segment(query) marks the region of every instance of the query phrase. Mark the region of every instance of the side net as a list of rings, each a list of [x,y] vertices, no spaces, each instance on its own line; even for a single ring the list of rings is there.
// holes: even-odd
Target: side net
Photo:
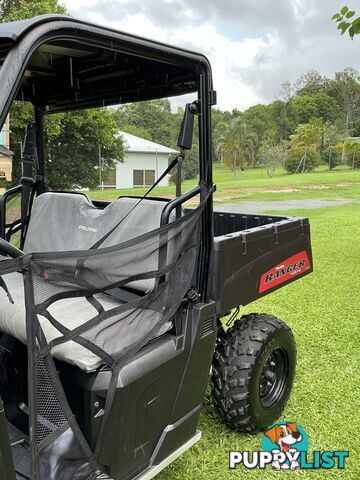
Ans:
[[[114,246],[94,250],[31,254],[23,257],[28,344],[30,364],[29,395],[30,423],[32,450],[32,476],[33,480],[60,479],[82,480],[95,478],[97,474],[97,448],[92,451],[86,441],[71,411],[61,384],[55,363],[57,359],[70,363],[89,372],[102,368],[111,369],[112,377],[107,395],[104,415],[98,441],[99,447],[109,417],[119,372],[124,364],[151,340],[159,336],[171,328],[173,317],[196,279],[201,217],[204,203],[193,211],[165,226]]]

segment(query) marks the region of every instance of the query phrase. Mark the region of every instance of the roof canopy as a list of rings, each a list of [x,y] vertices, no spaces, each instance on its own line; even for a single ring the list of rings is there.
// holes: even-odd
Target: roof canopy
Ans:
[[[93,25],[65,16],[40,16],[27,21],[0,24],[0,65],[4,62],[0,72],[0,81],[8,68],[20,67],[23,75],[18,85],[16,98],[43,106],[49,111],[58,111],[95,106],[103,106],[172,96],[190,93],[198,90],[201,73],[210,73],[210,65],[204,56],[156,42]],[[7,48],[10,52],[5,55]]]

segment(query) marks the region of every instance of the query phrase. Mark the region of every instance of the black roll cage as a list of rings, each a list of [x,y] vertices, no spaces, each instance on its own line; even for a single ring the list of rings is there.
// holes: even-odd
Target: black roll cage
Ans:
[[[43,119],[45,114],[83,108],[98,107],[184,94],[197,91],[198,95],[199,155],[199,183],[207,188],[197,189],[199,194],[213,189],[211,147],[211,106],[216,103],[216,96],[213,90],[211,68],[206,56],[157,42],[94,25],[61,15],[45,15],[31,20],[0,25],[0,47],[3,45],[11,47],[0,70],[0,130],[3,125],[14,100],[23,100],[31,102],[34,108],[34,119],[37,126],[36,141],[38,160],[38,170],[36,174],[36,189],[38,195],[46,191],[46,179],[44,145],[44,130]],[[179,68],[186,73],[174,91],[174,84],[154,86],[123,95],[123,91],[116,91],[116,80],[111,84],[114,88],[112,94],[89,95],[79,101],[66,97],[62,104],[58,104],[51,98],[43,98],[39,95],[25,95],[21,88],[22,79],[32,56],[41,46],[48,42],[74,40],[79,44],[89,45],[109,50],[128,54],[139,59],[156,61],[158,65],[167,65]],[[210,270],[213,239],[213,223],[212,194],[209,195],[202,217],[202,236],[200,249],[198,285],[203,301],[208,301],[210,293]],[[189,191],[169,203],[167,211],[185,202],[189,197]]]

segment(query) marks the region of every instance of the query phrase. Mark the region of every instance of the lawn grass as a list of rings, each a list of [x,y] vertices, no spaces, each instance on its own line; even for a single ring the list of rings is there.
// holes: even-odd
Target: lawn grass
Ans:
[[[314,260],[314,273],[244,308],[242,313],[257,311],[271,313],[286,321],[293,329],[297,341],[298,355],[297,373],[292,394],[281,419],[299,423],[307,432],[310,442],[310,450],[350,450],[346,470],[299,471],[288,475],[309,479],[343,478],[356,480],[360,478],[360,450],[359,446],[360,402],[359,360],[360,356],[360,280],[359,273],[360,245],[360,173],[343,168],[330,173],[323,168],[313,173],[294,175],[280,174],[270,179],[258,170],[245,171],[243,180],[235,181],[231,173],[216,166],[214,178],[218,186],[217,203],[235,203],[251,200],[280,200],[304,198],[352,198],[353,204],[309,210],[290,210],[289,215],[301,215],[310,217]],[[265,471],[240,469],[233,471],[228,471],[228,451],[233,450],[256,450],[260,449],[262,434],[248,435],[230,431],[217,416],[211,404],[208,391],[204,404],[200,426],[203,436],[201,441],[157,477],[161,480],[189,480],[274,479],[287,474],[275,472],[269,468]],[[112,198],[124,193],[114,192],[90,192],[92,197],[101,198],[103,193]],[[160,194],[172,194],[171,187],[167,187]],[[323,189],[306,187],[324,185]],[[192,182],[187,182],[183,189],[190,187]]]
[[[214,181],[217,186],[217,191],[214,196],[214,201],[221,202],[236,203],[248,199],[255,200],[259,199],[267,200],[271,196],[277,196],[286,193],[286,198],[290,197],[296,199],[308,197],[310,189],[311,194],[319,198],[326,198],[340,188],[340,193],[345,195],[348,188],[360,182],[360,171],[343,166],[331,171],[324,166],[320,167],[314,172],[289,175],[279,168],[274,177],[269,178],[264,170],[259,168],[253,169],[246,169],[243,173],[241,178],[237,178],[228,168],[214,163]],[[117,189],[95,190],[88,193],[91,198],[97,200],[113,200],[122,195],[142,195],[146,192],[147,188],[131,188],[129,189]],[[167,187],[159,187],[154,191],[154,195],[169,197],[175,195],[175,187],[172,185]],[[183,192],[197,185],[197,179],[183,181]],[[283,192],[280,190],[288,190]]]

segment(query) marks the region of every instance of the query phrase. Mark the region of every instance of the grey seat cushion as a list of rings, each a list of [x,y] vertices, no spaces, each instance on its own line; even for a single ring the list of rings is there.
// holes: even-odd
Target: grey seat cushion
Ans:
[[[0,288],[0,330],[27,344],[23,279],[21,273],[11,273],[3,277],[14,300],[14,304],[10,303],[4,290]],[[96,310],[83,298],[62,299],[51,305],[48,310],[59,322],[69,329],[73,329],[81,325],[97,314]],[[56,358],[74,365],[88,372],[93,371],[100,367],[103,362],[99,357],[82,346],[72,341],[53,347],[52,354]],[[120,355],[122,350],[126,350],[138,341],[136,323],[129,329],[127,322],[118,322],[118,351]],[[150,310],[143,310],[139,316],[139,320],[149,332],[159,321],[160,314]],[[39,315],[39,320],[47,340],[50,341],[60,336],[60,332],[46,319]],[[100,302],[106,311],[123,303],[105,294],[98,294],[94,297]],[[155,337],[162,335],[172,326],[168,321],[157,333]],[[100,334],[97,344],[106,350],[106,334],[103,339],[104,345],[99,344]],[[123,316],[129,315],[126,311]]]
[[[27,233],[24,249],[26,253],[61,251],[86,250],[92,246],[116,225],[134,206],[139,200],[135,198],[122,197],[108,205],[105,209],[98,209],[85,195],[68,193],[48,192],[40,196],[35,200]],[[161,201],[144,199],[125,219],[104,242],[101,247],[116,245],[160,227],[161,215],[166,203]],[[154,278],[133,282],[127,286],[144,293],[149,293],[155,288]],[[146,259],[143,272],[157,269],[159,260],[157,251]],[[175,218],[173,214],[171,221]]]

